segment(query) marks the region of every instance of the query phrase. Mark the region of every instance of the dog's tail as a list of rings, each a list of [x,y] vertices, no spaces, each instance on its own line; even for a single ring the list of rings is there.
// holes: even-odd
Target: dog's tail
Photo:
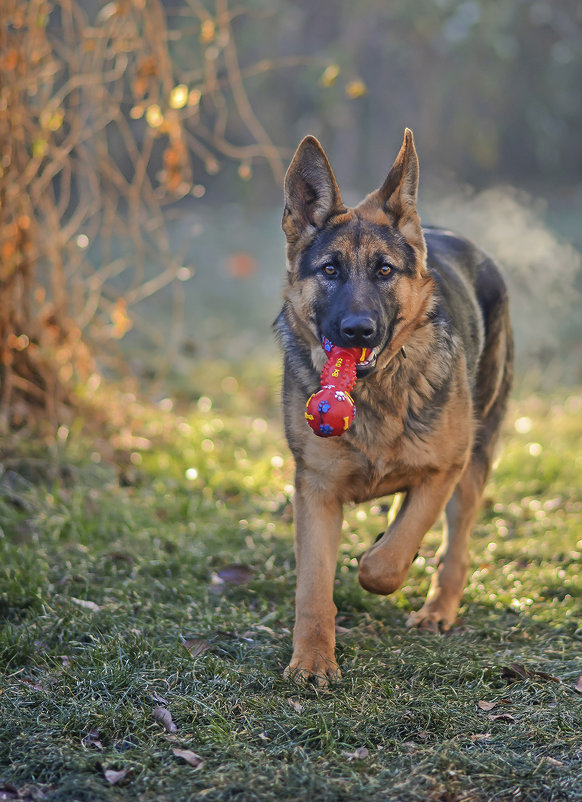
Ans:
[[[488,475],[513,381],[513,335],[509,315],[509,301],[505,283],[499,270],[492,260],[487,259],[479,268],[476,287],[478,299],[483,313],[485,332],[485,342],[478,368],[476,383],[475,413],[479,422],[473,450],[473,461],[481,464],[484,483]]]

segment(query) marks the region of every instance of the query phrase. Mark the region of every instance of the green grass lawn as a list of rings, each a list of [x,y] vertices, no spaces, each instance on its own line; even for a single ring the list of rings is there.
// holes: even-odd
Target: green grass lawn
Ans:
[[[292,464],[284,444],[278,410],[276,369],[231,378],[226,365],[199,377],[174,411],[166,400],[151,408],[126,395],[98,435],[83,434],[80,422],[60,430],[57,446],[44,450],[13,442],[3,447],[0,476],[0,800],[330,800],[481,802],[488,800],[582,800],[582,693],[575,686],[582,672],[582,392],[569,390],[550,398],[529,397],[512,403],[503,446],[473,538],[471,571],[458,625],[446,636],[405,629],[407,614],[421,604],[434,566],[438,532],[428,534],[405,587],[388,599],[367,595],[357,583],[357,557],[384,525],[385,508],[379,504],[348,509],[337,574],[338,656],[344,679],[326,692],[286,682],[281,674],[290,656],[294,585],[291,512]]]

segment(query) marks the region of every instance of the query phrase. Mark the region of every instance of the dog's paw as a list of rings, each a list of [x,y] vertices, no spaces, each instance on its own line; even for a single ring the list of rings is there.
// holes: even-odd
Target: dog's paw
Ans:
[[[312,684],[321,689],[327,688],[330,682],[337,682],[341,680],[341,673],[337,664],[333,658],[327,658],[320,654],[312,654],[308,656],[302,655],[294,656],[284,672],[285,679],[291,680],[303,685]]]
[[[448,631],[454,623],[456,616],[456,610],[452,613],[429,604],[425,604],[420,610],[411,614],[406,622],[406,626],[410,628],[416,628],[430,631],[435,633]]]

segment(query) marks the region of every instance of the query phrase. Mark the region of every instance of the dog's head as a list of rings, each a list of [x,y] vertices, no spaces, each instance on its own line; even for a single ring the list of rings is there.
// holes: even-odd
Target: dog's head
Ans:
[[[320,344],[322,335],[342,347],[364,347],[374,349],[369,364],[358,367],[358,375],[363,376],[373,371],[376,365],[386,363],[404,343],[407,333],[427,310],[434,284],[426,268],[426,247],[416,206],[418,175],[418,162],[411,130],[406,129],[401,149],[384,183],[353,209],[345,206],[327,156],[317,139],[308,135],[300,144],[285,177],[285,207],[282,224],[287,240],[288,283],[285,298],[313,346]]]

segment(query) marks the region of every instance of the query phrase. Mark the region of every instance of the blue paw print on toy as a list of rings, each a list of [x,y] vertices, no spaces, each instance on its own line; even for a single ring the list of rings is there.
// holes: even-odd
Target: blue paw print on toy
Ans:
[[[321,424],[320,427],[320,431],[325,434],[331,434],[333,431],[333,427],[328,424]]]
[[[333,347],[333,345],[331,341],[324,337],[322,345],[323,345],[323,349],[328,353],[330,352]]]
[[[327,413],[329,411],[330,407],[330,403],[327,401],[321,401],[318,405],[318,411],[323,414]]]

